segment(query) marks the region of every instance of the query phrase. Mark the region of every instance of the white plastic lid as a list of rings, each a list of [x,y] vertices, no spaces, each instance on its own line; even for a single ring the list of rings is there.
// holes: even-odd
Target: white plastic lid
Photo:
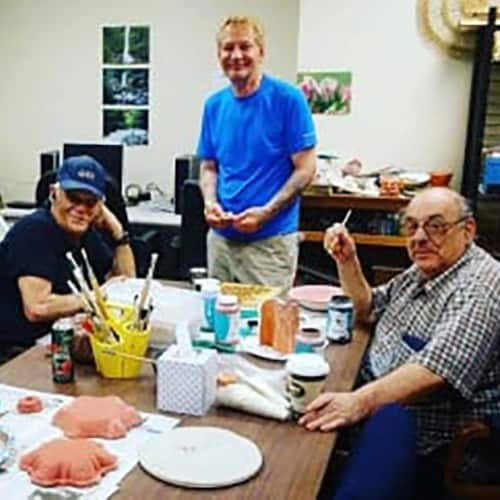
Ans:
[[[217,299],[218,303],[222,305],[237,305],[238,303],[238,298],[236,295],[220,294]]]
[[[210,293],[218,293],[220,289],[220,281],[217,279],[211,278],[207,278],[205,279],[201,279],[195,280],[195,284],[200,285],[201,287],[201,292]]]
[[[288,373],[300,376],[309,377],[318,377],[327,375],[330,371],[330,366],[320,355],[312,353],[300,353],[291,355],[286,364],[286,369]]]

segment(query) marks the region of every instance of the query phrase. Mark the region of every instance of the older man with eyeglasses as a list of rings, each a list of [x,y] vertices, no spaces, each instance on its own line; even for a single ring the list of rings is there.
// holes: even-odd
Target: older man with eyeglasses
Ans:
[[[83,304],[80,295],[70,293],[67,282],[72,279],[71,266],[65,255],[70,251],[78,262],[82,263],[81,249],[85,249],[99,282],[114,275],[135,276],[135,265],[127,234],[118,219],[104,204],[106,176],[104,169],[94,158],[87,156],[77,156],[65,160],[58,171],[57,183],[50,188],[50,207],[44,207],[22,219],[11,228],[0,245],[0,360],[5,360],[33,344],[37,338],[48,332],[53,321],[62,317],[72,315],[83,310]],[[109,236],[106,242],[103,235]],[[114,242],[110,248],[109,241]]]
[[[373,337],[360,372],[360,386],[351,393],[324,393],[312,403],[300,421],[307,429],[328,431],[355,424],[368,417],[385,404],[399,402],[411,408],[416,418],[418,433],[418,454],[441,461],[456,424],[473,419],[500,416],[500,264],[473,242],[476,230],[476,224],[465,200],[452,190],[445,188],[429,188],[416,195],[408,206],[401,225],[407,236],[407,250],[414,265],[384,285],[372,289],[364,278],[353,241],[345,227],[338,224],[328,230],[325,237],[325,247],[336,261],[343,290],[352,299],[358,320],[375,321]]]

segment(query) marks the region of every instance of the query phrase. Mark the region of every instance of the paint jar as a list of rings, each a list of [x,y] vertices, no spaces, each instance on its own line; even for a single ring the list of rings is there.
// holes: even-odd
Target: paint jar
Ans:
[[[203,322],[202,329],[205,331],[214,331],[214,321],[216,301],[220,289],[219,280],[214,280],[206,279],[201,285],[201,293],[203,313]]]
[[[295,353],[312,353],[320,355],[321,357],[325,357],[325,351],[328,344],[322,331],[317,328],[309,327],[303,327],[297,334],[295,340]]]
[[[336,343],[346,343],[351,341],[353,324],[353,304],[349,297],[345,296],[333,296],[328,304],[327,315],[326,335],[329,340]]]
[[[237,296],[231,295],[219,294],[216,301],[214,319],[215,341],[218,344],[234,344],[238,342],[239,334],[240,308]]]

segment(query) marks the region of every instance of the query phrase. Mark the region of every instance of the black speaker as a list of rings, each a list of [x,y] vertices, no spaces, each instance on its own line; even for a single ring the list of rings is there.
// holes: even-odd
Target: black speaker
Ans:
[[[40,177],[42,177],[45,173],[51,171],[55,171],[59,167],[60,161],[60,154],[58,150],[43,152],[40,155]]]
[[[194,155],[184,155],[175,158],[175,191],[174,195],[175,211],[176,214],[181,214],[183,207],[183,190],[184,182],[188,179],[198,180],[200,172],[200,163],[199,158]]]

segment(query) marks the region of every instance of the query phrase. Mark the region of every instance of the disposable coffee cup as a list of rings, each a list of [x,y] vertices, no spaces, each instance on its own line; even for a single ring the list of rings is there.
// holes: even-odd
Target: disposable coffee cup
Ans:
[[[292,355],[286,363],[287,381],[287,394],[291,404],[294,413],[299,414],[305,413],[307,407],[321,392],[325,384],[328,375],[330,371],[329,365],[322,356],[312,353],[302,353]]]

